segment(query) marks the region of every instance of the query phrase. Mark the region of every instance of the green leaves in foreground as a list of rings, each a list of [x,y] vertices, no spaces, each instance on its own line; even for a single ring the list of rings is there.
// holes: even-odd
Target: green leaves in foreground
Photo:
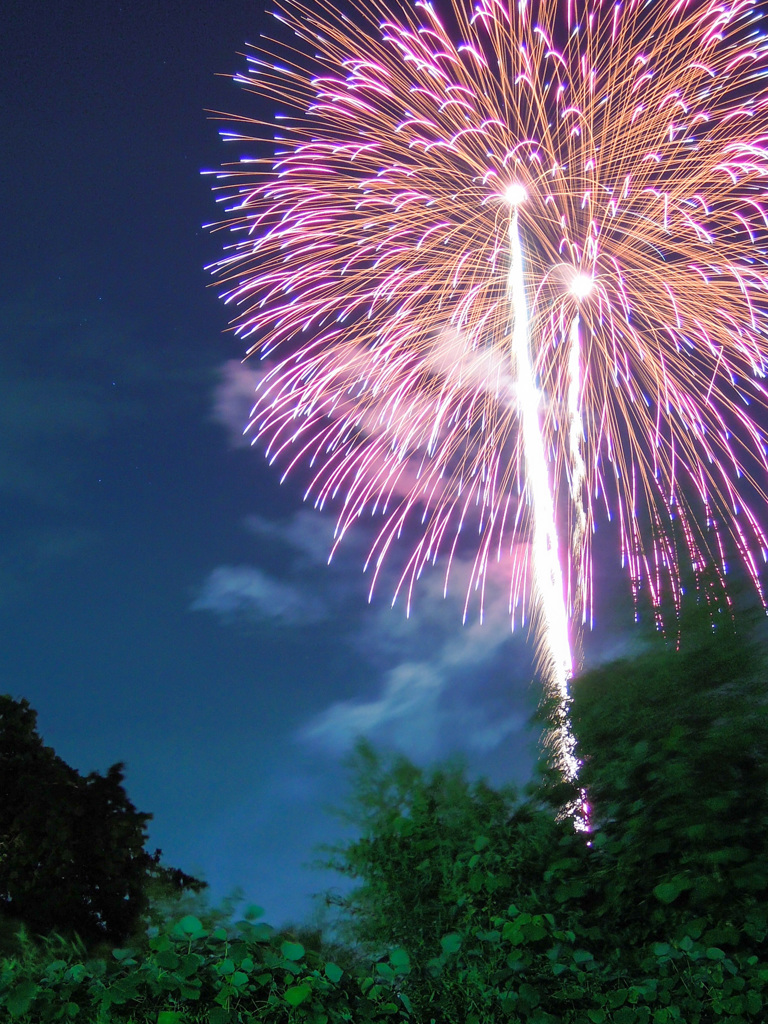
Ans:
[[[407,998],[401,999],[396,990],[409,971],[409,955],[397,949],[383,961],[347,970],[292,939],[284,939],[272,932],[265,938],[263,929],[268,926],[239,921],[234,939],[222,928],[208,933],[198,918],[188,914],[148,941],[148,950],[116,949],[109,958],[71,963],[76,951],[70,947],[66,957],[52,962],[42,974],[35,958],[0,962],[0,1019],[18,1020],[22,1024],[49,1024],[63,1020],[75,1024],[129,1024],[187,1024],[203,1013],[208,1024],[232,1024],[238,1022],[306,1020],[312,1024],[337,1021],[385,1022],[398,1015],[408,1017]]]
[[[281,953],[287,960],[294,961],[301,960],[305,952],[304,947],[299,943],[284,941],[281,946]]]

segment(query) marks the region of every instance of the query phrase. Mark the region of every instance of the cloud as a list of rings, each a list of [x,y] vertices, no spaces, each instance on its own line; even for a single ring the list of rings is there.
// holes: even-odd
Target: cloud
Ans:
[[[213,418],[228,430],[231,444],[235,447],[250,447],[253,435],[247,437],[244,433],[250,418],[250,414],[255,402],[255,390],[265,371],[256,361],[251,365],[246,365],[236,360],[229,360],[223,364],[219,371],[220,379],[214,391]]]
[[[434,573],[421,581],[419,597],[408,620],[398,608],[371,609],[370,620],[352,642],[383,668],[380,684],[373,698],[336,701],[305,724],[297,736],[336,755],[349,749],[361,735],[387,743],[418,759],[439,755],[441,749],[462,748],[484,753],[495,748],[513,733],[523,731],[528,719],[528,710],[510,703],[510,676],[517,674],[523,684],[530,678],[529,652],[512,657],[514,646],[525,642],[512,634],[504,572],[491,572],[487,581],[484,619],[461,625],[464,596],[461,584],[469,578],[471,563],[458,560],[454,568],[455,589],[444,599],[442,574]]]
[[[358,561],[359,550],[341,549],[340,564],[330,570],[325,566],[333,529],[330,517],[304,508],[286,520],[273,522],[257,515],[248,518],[246,526],[271,546],[281,545],[281,563],[292,576],[287,582],[253,566],[219,566],[209,575],[192,607],[228,618],[247,617],[291,626],[333,617],[339,628],[339,640],[372,665],[378,680],[374,695],[332,702],[297,732],[298,742],[336,754],[347,751],[361,735],[392,744],[414,757],[439,756],[441,750],[459,747],[485,753],[525,726],[529,710],[520,706],[526,686],[518,687],[516,697],[509,678],[517,674],[525,685],[530,677],[528,652],[510,657],[517,639],[512,634],[508,602],[508,565],[493,563],[487,572],[482,623],[477,615],[461,626],[466,588],[472,575],[473,561],[456,556],[447,598],[444,594],[444,575],[440,570],[426,571],[420,580],[410,617],[405,616],[403,606],[378,601],[361,612],[362,581],[351,565]],[[392,592],[396,574],[385,568],[379,590]],[[365,528],[354,533],[366,544]],[[300,584],[293,581],[301,569]]]
[[[471,690],[452,676],[441,663],[414,662],[401,662],[385,674],[379,696],[369,701],[343,701],[334,703],[304,727],[299,734],[299,739],[316,743],[335,754],[346,752],[361,735],[383,740],[419,759],[438,755],[441,748],[463,747],[484,753],[498,746],[507,736],[524,728],[528,717],[519,711],[499,715],[494,704],[484,705],[479,698],[476,682]]]
[[[483,464],[482,481],[489,470],[487,458],[478,459],[478,395],[485,392],[496,406],[500,420],[498,443],[511,451],[499,454],[503,462],[513,456],[509,413],[515,406],[515,389],[508,367],[508,354],[490,350],[474,350],[469,339],[453,328],[436,334],[424,352],[418,383],[409,383],[414,371],[411,354],[404,352],[391,364],[376,350],[348,339],[280,358],[242,363],[232,360],[222,365],[214,395],[214,418],[227,428],[233,447],[250,446],[260,435],[260,448],[277,456],[281,471],[306,446],[299,458],[315,472],[309,491],[339,510],[338,527],[345,532],[364,512],[389,509],[382,520],[403,527],[397,499],[405,499],[417,517],[425,505],[434,510],[458,497],[452,493],[459,465]],[[476,499],[487,489],[471,471],[464,486],[474,489]],[[442,381],[439,388],[430,383],[434,375]]]
[[[221,566],[211,571],[191,609],[211,611],[226,617],[246,616],[259,619],[268,619],[288,625],[320,621],[327,617],[328,611],[318,599],[292,584],[275,579],[257,568],[248,566]]]
[[[394,609],[377,603],[361,616],[358,608],[365,589],[357,574],[384,519],[368,520],[354,499],[342,512],[342,528],[351,527],[334,556],[335,572],[324,569],[334,542],[335,515],[305,508],[286,521],[275,522],[258,515],[247,518],[246,526],[263,541],[284,546],[290,572],[316,570],[309,578],[346,632],[340,637],[377,669],[379,682],[373,695],[333,702],[304,725],[296,739],[336,754],[349,748],[360,735],[391,742],[412,756],[434,755],[453,745],[481,752],[492,750],[526,723],[529,709],[520,707],[526,686],[517,687],[518,707],[510,703],[510,677],[516,674],[527,683],[531,677],[529,650],[502,667],[499,663],[518,641],[512,634],[509,606],[511,555],[486,567],[482,594],[471,587],[475,566],[474,553],[464,559],[459,551],[453,555],[448,596],[444,597],[444,569],[426,569],[420,576],[409,618],[405,616],[402,596]],[[381,479],[365,500],[369,509],[379,491],[393,508],[398,498],[429,492],[430,505],[438,501],[444,482],[393,456],[393,438],[410,435],[412,444],[424,446],[434,430],[434,397],[417,391],[394,403],[372,400],[361,407],[351,401],[348,388],[358,381],[370,355],[349,345],[324,364],[334,397],[327,410],[320,399],[316,411],[340,421],[352,414],[365,458],[357,470],[366,479]],[[446,332],[434,342],[429,368],[459,390],[492,380],[496,399],[507,405],[514,399],[504,364],[494,364],[492,353],[468,353],[460,336]],[[265,379],[273,368],[267,362],[243,365],[234,361],[223,365],[215,397],[215,418],[228,428],[234,446],[251,443],[243,434],[257,397],[255,391],[271,387]],[[210,597],[211,581],[196,605],[229,614],[233,602],[239,610],[258,615],[274,614],[276,602],[261,592],[287,587],[298,602],[301,595],[290,586],[258,571],[258,600],[252,600],[250,581],[242,597],[239,588],[227,585],[223,596]],[[391,552],[378,571],[376,595],[394,594],[398,576],[396,552]],[[283,384],[307,368],[293,366],[289,358],[285,365]],[[472,590],[467,624],[462,626],[467,590]]]
[[[345,701],[333,704],[301,732],[308,739],[319,740],[321,744],[335,750],[347,750],[358,736],[370,734],[387,726],[395,726],[399,732],[404,728],[417,731],[422,746],[426,738],[425,732],[433,732],[437,709],[436,704],[444,683],[442,676],[426,663],[402,663],[386,674],[381,696],[369,702]]]
[[[246,517],[245,524],[250,531],[259,537],[274,541],[286,547],[292,556],[291,560],[294,567],[301,567],[305,562],[317,566],[326,566],[333,543],[334,522],[330,517],[310,508],[302,508],[286,520],[270,520],[260,515],[250,515]]]
[[[326,515],[306,509],[301,509],[288,519],[273,521],[259,515],[249,515],[244,521],[245,528],[258,539],[260,548],[273,556],[278,555],[282,573],[280,577],[257,566],[219,566],[210,572],[192,606],[192,610],[211,611],[225,618],[249,618],[255,621],[268,619],[290,625],[322,621],[343,603],[352,587],[340,581],[341,574],[330,572],[327,567],[328,557],[333,541],[333,523]]]

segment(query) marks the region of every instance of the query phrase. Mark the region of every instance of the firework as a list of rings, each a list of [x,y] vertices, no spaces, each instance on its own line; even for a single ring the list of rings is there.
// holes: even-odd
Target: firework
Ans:
[[[379,529],[369,557],[373,583],[398,538],[407,545],[398,588],[409,596],[425,565],[440,562],[448,579],[456,552],[473,551],[468,601],[497,560],[509,565],[510,611],[528,605],[539,536],[562,633],[592,619],[592,544],[601,520],[615,519],[634,593],[679,604],[683,571],[726,573],[729,557],[738,556],[758,589],[767,544],[755,510],[765,501],[766,287],[768,280],[768,52],[756,0],[542,0],[505,3],[478,0],[472,11],[421,4],[398,10],[368,4],[348,16],[322,2],[311,10],[289,0],[275,14],[295,42],[252,49],[239,83],[280,108],[279,127],[243,118],[226,134],[253,154],[219,171],[217,189],[232,236],[215,270],[235,313],[234,328],[265,361],[250,426],[254,437],[286,472],[299,463],[312,468],[309,495],[338,509],[338,540],[362,515],[377,517]],[[547,640],[543,644],[566,678],[574,656]]]

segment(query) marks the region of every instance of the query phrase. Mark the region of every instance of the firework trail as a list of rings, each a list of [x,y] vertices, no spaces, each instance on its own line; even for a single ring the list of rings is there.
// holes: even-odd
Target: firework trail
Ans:
[[[615,520],[634,594],[679,605],[683,572],[726,574],[729,559],[739,559],[759,591],[767,541],[755,511],[766,501],[766,285],[768,281],[768,49],[756,0],[525,0],[446,10],[446,24],[427,2],[396,10],[369,4],[348,16],[322,2],[312,9],[287,0],[275,15],[294,43],[268,42],[248,54],[249,70],[236,80],[280,108],[277,124],[241,118],[225,136],[260,154],[225,166],[217,176],[231,241],[215,269],[235,312],[234,328],[265,361],[251,423],[253,436],[288,473],[297,463],[312,468],[308,495],[338,508],[338,540],[364,514],[381,522],[369,559],[374,585],[384,559],[405,550],[398,589],[409,601],[424,567],[440,561],[447,581],[453,559],[473,553],[467,603],[477,593],[481,613],[486,575],[497,561],[509,567],[510,612],[532,607],[551,689],[559,693],[578,657],[579,630],[593,615],[592,544],[600,521]]]
[[[518,207],[527,197],[521,185],[514,184],[507,189],[506,198],[514,207],[509,230],[510,251],[508,285],[512,322],[511,345],[520,429],[525,466],[526,491],[531,511],[533,533],[531,547],[531,555],[538,626],[539,661],[547,688],[562,708],[567,708],[569,699],[568,683],[573,673],[573,655],[569,638],[568,617],[560,561],[559,543],[544,440],[539,423],[539,396],[530,350],[530,338]],[[555,743],[565,775],[575,777],[577,770],[570,728],[558,730]]]

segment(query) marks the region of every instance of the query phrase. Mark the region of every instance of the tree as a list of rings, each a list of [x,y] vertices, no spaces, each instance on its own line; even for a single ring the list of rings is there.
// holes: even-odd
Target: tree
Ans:
[[[764,948],[768,933],[768,712],[763,657],[755,632],[738,628],[728,616],[688,615],[674,644],[657,635],[636,655],[588,672],[575,682],[571,717],[582,767],[577,783],[563,783],[553,766],[544,764],[522,800],[509,787],[497,792],[483,782],[469,782],[460,764],[421,770],[402,757],[384,757],[362,742],[352,758],[353,792],[345,817],[358,828],[358,837],[335,849],[330,865],[360,884],[339,903],[347,936],[374,957],[400,950],[410,968],[402,988],[418,1019],[469,1024],[513,1015],[522,1022],[589,1021],[760,1020],[768,985]],[[580,832],[563,809],[573,805],[584,786],[590,799],[592,832]],[[561,708],[546,708],[545,719],[556,728]],[[380,974],[393,973],[382,959]]]
[[[418,1019],[490,1020],[491,1007],[482,1003],[487,979],[499,971],[510,973],[503,956],[499,964],[488,947],[474,958],[471,969],[450,979],[443,962],[455,941],[467,945],[469,935],[491,933],[495,917],[506,914],[510,905],[533,919],[557,904],[554,891],[576,893],[566,888],[587,855],[586,844],[571,825],[535,800],[522,800],[511,785],[495,790],[484,781],[469,782],[459,760],[424,771],[401,756],[388,757],[378,754],[367,741],[360,741],[348,765],[354,774],[352,796],[342,816],[360,831],[359,838],[331,849],[334,857],[324,865],[362,883],[346,897],[334,898],[342,913],[340,934],[373,957],[383,957],[397,947],[407,955],[410,965],[407,993]]]
[[[148,882],[159,879],[169,891],[200,890],[207,884],[160,863],[161,850],[151,855],[143,848],[147,839],[146,824],[153,815],[137,812],[123,788],[124,764],[112,764],[105,777],[94,771],[84,778],[44,744],[36,729],[37,715],[28,702],[1,695],[0,702],[0,918],[23,922],[33,933],[77,933],[87,945],[102,942],[118,945],[137,930],[148,909]]]
[[[710,615],[695,607],[682,619],[679,642],[656,637],[641,655],[596,668],[576,681],[571,715],[582,767],[579,781],[589,792],[596,843],[590,869],[601,887],[601,914],[615,927],[617,941],[631,934],[634,943],[698,919],[714,944],[735,943],[750,918],[764,917],[768,896],[768,695],[764,659],[757,634],[746,617],[745,628],[727,615]]]

